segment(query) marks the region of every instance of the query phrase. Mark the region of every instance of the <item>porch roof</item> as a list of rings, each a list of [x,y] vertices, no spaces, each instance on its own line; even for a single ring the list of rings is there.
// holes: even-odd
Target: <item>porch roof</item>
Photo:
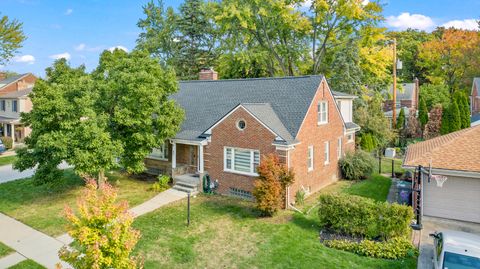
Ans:
[[[20,123],[21,118],[12,118],[1,116],[0,117],[0,123],[5,123],[9,124],[16,123]]]

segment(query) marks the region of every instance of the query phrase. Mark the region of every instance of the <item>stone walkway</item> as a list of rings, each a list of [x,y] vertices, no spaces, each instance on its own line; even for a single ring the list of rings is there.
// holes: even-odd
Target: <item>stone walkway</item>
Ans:
[[[55,264],[61,262],[58,256],[58,252],[63,245],[68,245],[74,240],[67,234],[63,234],[55,239],[5,215],[0,213],[0,237],[0,241],[16,251],[16,253],[0,258],[0,268],[7,268],[20,262],[27,258],[31,259],[48,268],[55,268]],[[187,197],[186,193],[173,189],[169,189],[160,193],[151,199],[129,210],[135,217],[151,212],[165,205],[169,204]],[[62,264],[64,268],[69,268],[64,262]]]

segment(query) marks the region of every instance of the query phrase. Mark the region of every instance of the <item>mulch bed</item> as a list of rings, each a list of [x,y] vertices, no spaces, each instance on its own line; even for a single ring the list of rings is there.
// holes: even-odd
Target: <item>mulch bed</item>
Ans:
[[[343,240],[359,243],[366,238],[359,236],[354,236],[346,234],[343,234],[337,233],[329,229],[321,229],[319,233],[319,238],[322,243],[325,241],[334,240]],[[375,239],[370,239],[370,240],[379,242],[382,240]]]
[[[151,174],[145,173],[142,173],[138,174],[131,174],[130,177],[134,179],[136,179],[142,181],[150,182],[154,182],[158,181],[157,176]]]

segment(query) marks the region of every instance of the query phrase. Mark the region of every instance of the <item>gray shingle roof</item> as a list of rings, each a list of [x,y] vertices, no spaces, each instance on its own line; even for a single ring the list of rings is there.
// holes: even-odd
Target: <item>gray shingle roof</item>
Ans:
[[[402,83],[397,85],[397,94],[396,99],[399,100],[413,100],[413,96],[415,87],[415,83]],[[384,91],[383,92],[385,98],[390,99],[393,91],[393,86],[392,84],[389,88],[388,92]]]
[[[0,89],[5,86],[20,79],[25,76],[29,74],[27,73],[23,74],[15,75],[0,81]]]
[[[345,125],[347,130],[358,129],[360,129],[360,126],[352,122],[346,122]]]
[[[8,92],[8,93],[2,95],[0,91],[0,98],[17,98],[25,96],[31,93],[33,88],[34,87],[31,87],[26,89],[12,92]]]
[[[179,84],[180,90],[171,97],[185,110],[185,120],[176,136],[177,139],[198,140],[203,134],[207,130],[230,111],[240,104],[244,104],[247,109],[289,143],[293,142],[297,134],[314,96],[324,76],[312,76],[289,77],[273,78],[237,79],[206,81],[202,80],[190,81],[181,81]],[[336,92],[336,94],[348,97],[348,94]]]
[[[300,77],[266,78],[250,79],[240,79],[205,81],[180,81],[180,90],[172,96],[176,101],[186,112],[185,119],[176,138],[181,139],[195,140],[205,131],[218,121],[227,113],[241,103],[269,103],[273,111],[291,136],[295,137],[298,131],[310,104],[323,76],[304,76]]]
[[[253,103],[245,104],[245,103],[241,105],[251,113],[274,132],[287,144],[291,144],[296,142],[292,135],[288,131],[275,112],[269,103]],[[281,140],[277,142],[282,142]]]

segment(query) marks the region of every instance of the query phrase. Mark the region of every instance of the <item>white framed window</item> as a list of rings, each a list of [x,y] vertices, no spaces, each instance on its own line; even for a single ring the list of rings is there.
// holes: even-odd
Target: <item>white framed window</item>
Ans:
[[[0,100],[0,110],[2,111],[6,111],[6,100]]]
[[[254,176],[258,176],[257,172],[257,168],[260,162],[260,152],[257,150],[236,148],[230,147],[224,147],[224,171],[230,172],[249,175]]]
[[[314,168],[314,150],[313,146],[309,146],[308,148],[307,155],[307,163],[308,171],[312,171]]]
[[[317,108],[318,118],[318,124],[324,124],[328,123],[328,102],[326,101],[320,101],[318,104]]]
[[[328,141],[323,144],[325,144],[324,151],[324,164],[328,165],[330,161],[329,148],[329,141]]]
[[[154,148],[149,156],[149,157],[153,159],[164,160],[168,160],[168,143],[166,142],[158,148]]]
[[[354,134],[347,134],[347,143],[349,143],[354,142]]]
[[[18,101],[16,100],[12,100],[12,112],[18,112]]]
[[[342,156],[342,138],[340,137],[338,138],[337,151],[337,159],[340,159]]]

